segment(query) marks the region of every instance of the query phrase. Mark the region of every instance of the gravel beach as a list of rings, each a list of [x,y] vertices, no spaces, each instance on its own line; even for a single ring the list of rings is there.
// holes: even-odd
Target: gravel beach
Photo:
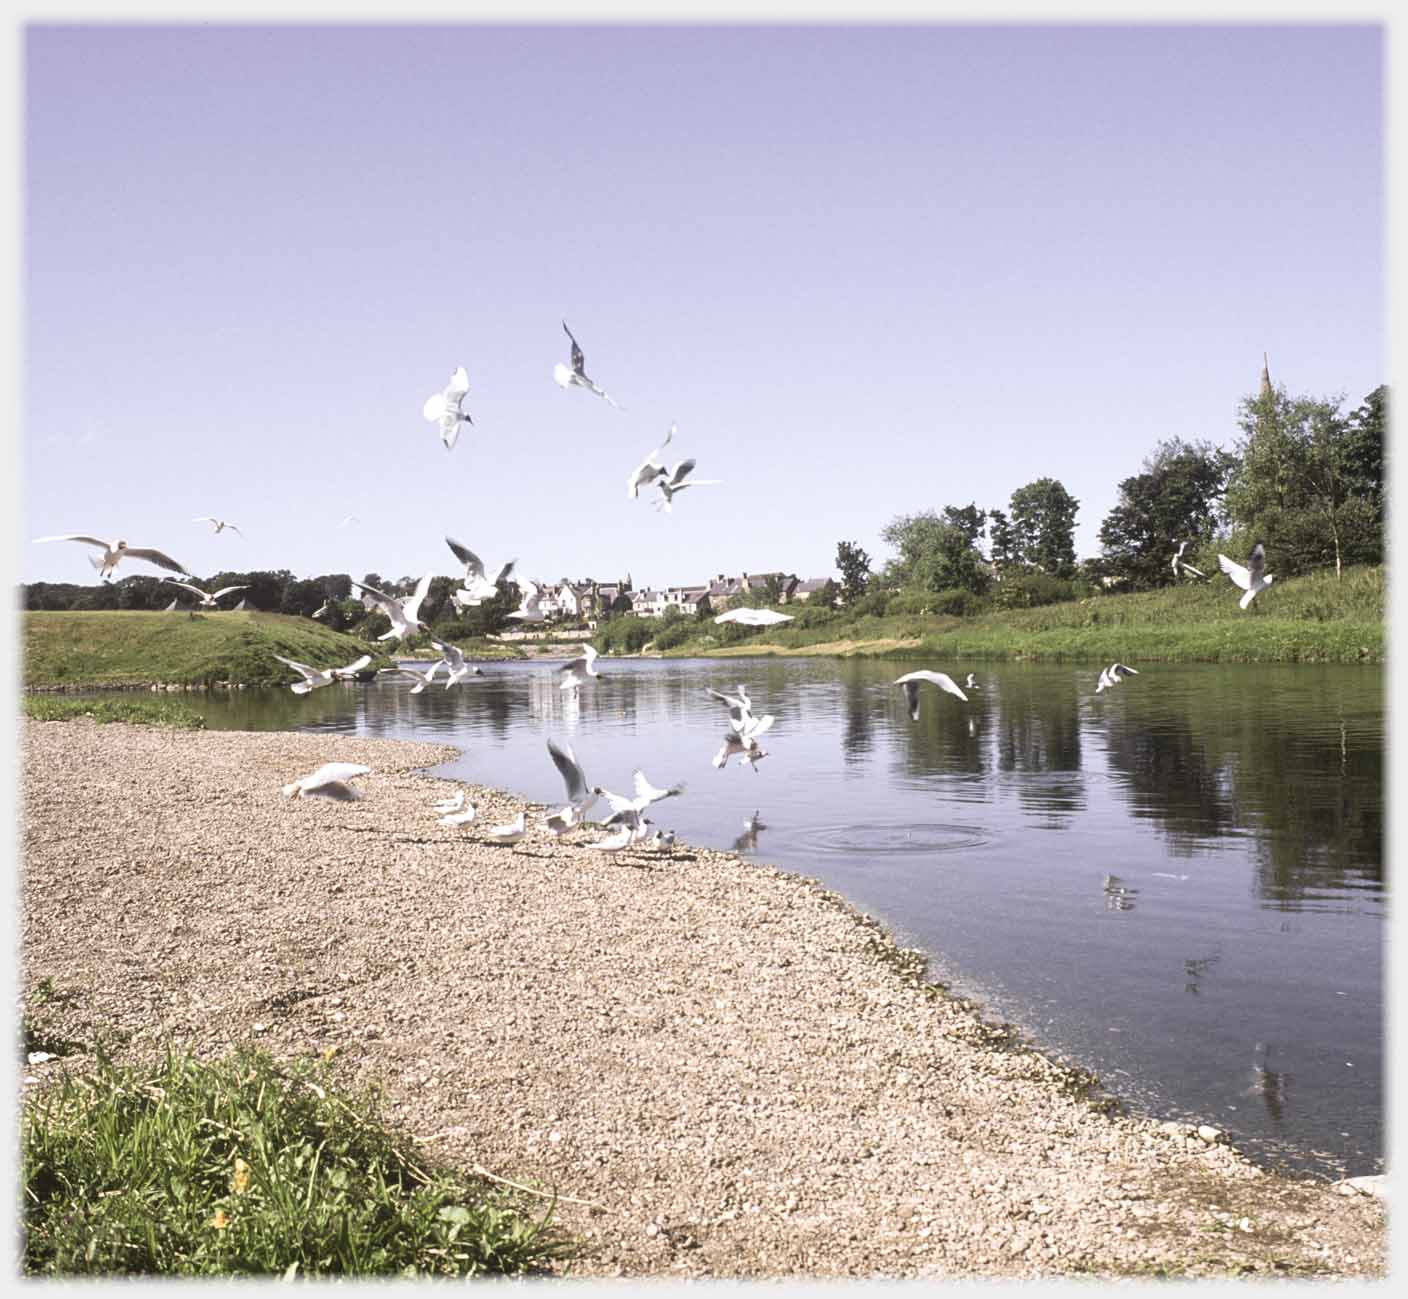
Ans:
[[[440,826],[431,805],[453,788],[416,772],[452,754],[439,745],[309,734],[180,731],[81,721],[22,724],[23,821],[22,995],[51,980],[43,1022],[56,1035],[89,1044],[96,1030],[115,1030],[137,1056],[169,1040],[210,1057],[253,1039],[279,1056],[334,1051],[347,1082],[380,1081],[388,1118],[423,1141],[427,1155],[559,1191],[557,1223],[580,1243],[571,1275],[691,1277],[980,1277],[1292,1275],[1382,1276],[1388,1266],[1382,1199],[1257,1170],[1226,1144],[1185,1127],[1103,1112],[1082,1099],[1069,1070],[1013,1043],[920,976],[917,959],[820,884],[724,853],[686,847],[611,856],[580,846],[598,832],[572,832],[556,843],[541,829],[512,849],[481,842],[482,828],[509,820],[525,805],[498,790],[469,788],[479,817],[462,831]],[[359,803],[282,798],[279,787],[329,760],[366,763]],[[28,1068],[26,1078],[90,1062],[80,1054]]]

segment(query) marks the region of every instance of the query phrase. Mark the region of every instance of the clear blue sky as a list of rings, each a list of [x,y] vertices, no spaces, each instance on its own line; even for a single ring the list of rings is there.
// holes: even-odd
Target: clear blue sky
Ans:
[[[888,558],[879,531],[896,515],[949,505],[1004,506],[1015,487],[1050,474],[1078,497],[1077,552],[1090,555],[1117,487],[1163,437],[1233,442],[1238,400],[1255,390],[1263,351],[1289,391],[1359,399],[1386,380],[1381,32],[1376,26],[497,27],[493,26],[31,26],[24,37],[24,536],[87,531],[166,549],[200,575],[231,567],[403,575],[457,571],[445,532],[533,577],[632,575],[639,587],[770,568],[826,576],[841,538]],[[624,478],[674,421],[680,426],[668,458],[696,457],[696,476],[726,481],[679,497],[672,516],[624,498]],[[420,406],[463,363],[475,422],[447,454]],[[24,580],[94,581],[84,546],[22,544],[17,569]],[[567,351],[563,315],[585,348],[589,371],[626,410],[551,381]],[[198,513],[233,519],[248,540],[189,522]]]

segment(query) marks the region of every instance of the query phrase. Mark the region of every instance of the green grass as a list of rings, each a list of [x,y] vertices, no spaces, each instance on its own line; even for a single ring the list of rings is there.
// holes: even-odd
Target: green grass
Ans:
[[[199,614],[192,618],[181,612],[115,611],[27,611],[23,616],[23,677],[25,686],[116,686],[158,683],[199,685],[227,681],[252,685],[279,685],[298,680],[297,674],[273,658],[275,653],[318,667],[348,664],[368,651],[374,655],[374,666],[391,666],[380,648],[323,627],[308,619],[258,612]]]
[[[21,698],[23,716],[35,721],[65,721],[86,716],[100,722],[125,722],[181,729],[205,729],[206,717],[192,703],[183,699],[139,697],[78,698],[62,695],[28,695]]]
[[[118,1067],[100,1052],[92,1074],[64,1077],[25,1102],[21,1120],[24,1274],[32,1276],[462,1276],[533,1272],[566,1252],[567,1244],[550,1226],[551,1211],[526,1207],[487,1181],[429,1168],[378,1121],[374,1092],[339,1097],[321,1060],[280,1064],[264,1053],[245,1048],[213,1064],[175,1053],[153,1068]]]
[[[1220,574],[1216,580],[1144,593],[1099,596],[1032,609],[985,613],[969,617],[906,614],[848,619],[843,611],[805,627],[784,626],[746,635],[712,636],[716,629],[667,652],[671,656],[825,652],[912,657],[917,654],[964,658],[1092,661],[1137,658],[1153,661],[1323,662],[1382,662],[1386,660],[1385,575],[1382,567],[1349,568],[1338,582],[1332,572],[1275,582],[1246,612],[1238,608],[1238,592]]]

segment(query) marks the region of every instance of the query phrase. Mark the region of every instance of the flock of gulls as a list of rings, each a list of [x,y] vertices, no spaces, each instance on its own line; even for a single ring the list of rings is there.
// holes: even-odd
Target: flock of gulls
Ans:
[[[590,783],[571,747],[561,748],[549,737],[547,751],[564,783],[565,803],[541,816],[541,828],[555,838],[588,824],[610,833],[584,846],[611,854],[633,847],[667,851],[675,841],[674,831],[657,828],[647,813],[655,805],[686,792],[684,782],[657,788],[637,768],[633,774],[630,797]],[[142,561],[179,575],[163,579],[195,596],[198,608],[219,609],[218,600],[248,587],[231,585],[210,593],[189,582],[190,570],[163,550],[80,533],[38,537],[35,542],[71,541],[99,548],[89,561],[108,582],[124,560]],[[759,741],[775,723],[773,714],[756,715],[746,687],[740,683],[731,695],[707,687],[707,694],[727,708],[729,726],[711,764],[722,770],[733,756],[753,771],[768,754]],[[663,458],[678,428],[672,423],[664,438],[626,478],[628,500],[653,486],[659,493],[656,511],[671,512],[674,496],[691,487],[720,484],[722,480],[693,478],[693,457],[668,465]],[[516,558],[488,567],[472,549],[448,536],[444,540],[463,569],[462,583],[451,595],[460,611],[493,598],[515,570]],[[355,581],[365,607],[385,613],[391,626],[377,641],[402,640],[427,627],[419,614],[434,574],[421,577],[410,596],[397,597]],[[464,404],[471,390],[466,368],[457,366],[444,389],[431,395],[423,405],[424,418],[434,424],[445,448],[453,451],[463,426],[474,423]],[[349,802],[362,797],[353,781],[371,770],[359,764],[328,763],[282,787],[285,798],[317,797]],[[431,638],[439,658],[424,671],[404,664],[379,673],[412,679],[411,695],[428,689],[444,668],[446,690],[482,673],[457,646]],[[343,666],[317,667],[274,655],[301,677],[289,687],[298,696],[359,676],[373,661],[369,654]],[[1244,610],[1274,579],[1266,573],[1264,548],[1258,542],[1244,567],[1219,553],[1220,570],[1244,593],[1239,603]],[[564,319],[562,326],[570,342],[571,365],[555,364],[552,377],[563,389],[582,388],[617,409],[625,409],[586,373],[584,352]],[[919,719],[921,683],[968,702],[966,691],[946,673],[922,669],[897,677],[912,721]],[[585,643],[581,654],[558,667],[561,690],[575,693],[599,676],[597,650]],[[459,829],[475,822],[476,809],[461,789],[433,806],[441,825]],[[740,608],[719,614],[713,621],[757,627],[791,621],[791,616],[767,609]],[[545,620],[539,587],[527,580],[520,582],[520,606],[506,616],[522,625]],[[522,811],[513,821],[479,831],[482,841],[509,847],[528,836],[527,813]],[[1095,693],[1114,687],[1137,670],[1116,662],[1100,672]],[[213,516],[196,516],[190,521],[209,524],[216,535],[228,530],[244,538],[237,525]],[[1185,540],[1171,561],[1175,576],[1205,576],[1184,560]],[[754,842],[762,825],[757,811],[745,821],[740,844]],[[587,813],[604,800],[610,815],[588,823]],[[965,681],[966,690],[981,690],[972,672]],[[337,526],[344,527],[358,520],[349,514]],[[311,616],[325,616],[327,602]]]

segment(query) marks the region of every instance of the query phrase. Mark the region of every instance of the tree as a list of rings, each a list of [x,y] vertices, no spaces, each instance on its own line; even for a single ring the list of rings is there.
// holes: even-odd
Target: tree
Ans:
[[[1187,443],[1175,438],[1160,443],[1153,455],[1145,459],[1142,472],[1119,483],[1119,499],[1102,524],[1099,537],[1104,556],[1102,571],[1125,579],[1124,589],[1148,589],[1178,582],[1171,561],[1181,543],[1211,540],[1219,520],[1219,508],[1229,474],[1236,464],[1236,458],[1206,442]]]
[[[1079,505],[1059,481],[1048,477],[1037,480],[1014,491],[1010,500],[1011,524],[1017,555],[1020,561],[1052,576],[1071,578],[1075,572],[1074,521]]]
[[[996,508],[987,512],[990,546],[990,562],[999,573],[1014,566],[1020,562],[1016,537],[1006,513]]]
[[[965,507],[944,506],[942,516],[945,523],[962,529],[970,545],[976,546],[978,539],[982,535],[987,518],[987,512],[977,509],[974,502]]]
[[[1382,448],[1382,398],[1347,418],[1339,412],[1344,398],[1291,397],[1281,387],[1244,400],[1240,406],[1241,462],[1227,486],[1228,515],[1249,540],[1261,540],[1278,570],[1290,576],[1333,563],[1338,575],[1344,562],[1375,562],[1382,558],[1383,539]]]
[[[965,527],[944,520],[930,509],[914,515],[898,516],[882,530],[882,538],[900,553],[887,568],[887,577],[894,586],[931,593],[959,588],[982,595],[991,579],[986,564]]]
[[[847,604],[852,604],[865,593],[870,575],[871,558],[856,542],[840,541],[837,546],[835,565],[842,576],[841,591]]]

